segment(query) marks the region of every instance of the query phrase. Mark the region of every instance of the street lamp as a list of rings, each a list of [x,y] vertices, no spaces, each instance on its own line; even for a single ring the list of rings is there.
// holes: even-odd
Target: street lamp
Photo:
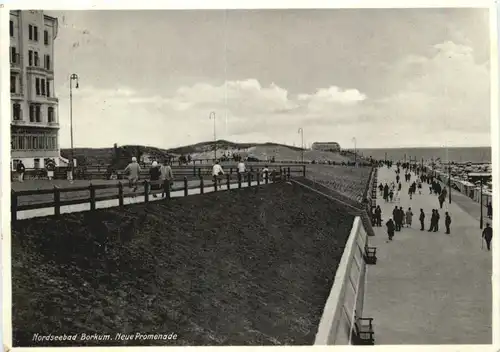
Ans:
[[[71,169],[70,167],[71,173],[71,180],[73,179],[74,159],[74,154],[73,133],[73,115],[72,111],[73,111],[72,101],[73,81],[75,81],[75,88],[78,89],[79,87],[79,78],[77,74],[73,73],[74,74],[71,74],[69,78],[70,80],[69,84],[70,96],[70,129],[71,151]]]
[[[357,164],[357,154],[356,137],[353,137],[352,140],[354,142],[354,146],[355,162],[355,167]]]
[[[301,134],[301,155],[302,163],[304,163],[304,142],[303,133],[303,129],[301,126],[298,130],[298,133]]]
[[[217,147],[216,130],[216,116],[215,112],[211,111],[209,115],[209,119],[213,119],[214,131],[213,129],[214,139],[214,162],[217,161]]]

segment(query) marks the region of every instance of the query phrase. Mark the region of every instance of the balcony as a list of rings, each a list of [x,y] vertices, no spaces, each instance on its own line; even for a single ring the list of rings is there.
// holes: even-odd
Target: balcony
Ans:
[[[13,125],[26,125],[26,121],[21,119],[17,120],[12,120],[11,123]]]
[[[53,77],[54,73],[52,69],[47,69],[43,67],[37,66],[29,66],[26,68],[28,73],[44,74],[45,75],[50,78],[51,77]]]
[[[23,100],[24,96],[22,93],[16,92],[11,92],[11,99],[14,100]]]
[[[15,62],[10,62],[10,67],[11,71],[16,72],[20,72],[21,70],[21,65],[19,61]]]

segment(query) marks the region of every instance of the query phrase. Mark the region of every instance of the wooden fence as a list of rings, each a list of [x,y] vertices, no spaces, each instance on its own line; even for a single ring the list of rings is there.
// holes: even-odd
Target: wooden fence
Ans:
[[[202,166],[186,165],[184,166],[175,166],[171,168],[175,177],[188,177],[188,179],[198,178],[204,175],[211,175],[212,171],[212,166]],[[74,178],[77,179],[93,180],[98,179],[109,179],[111,174],[106,167],[102,167],[92,166],[94,167],[78,168],[76,169]],[[42,169],[43,170],[28,170],[25,174],[25,179],[46,179],[47,177],[46,171]],[[285,164],[283,165],[271,165],[284,171],[287,167],[301,168],[305,178],[306,164],[298,165]],[[59,168],[55,171],[54,175],[56,179],[66,179],[66,168]],[[228,165],[222,165],[229,174],[237,174],[237,166],[233,163]],[[263,168],[264,164],[252,164],[247,167],[250,173],[254,173]],[[149,169],[143,169],[140,174],[141,177],[149,177]],[[122,179],[126,178],[122,170],[117,170],[117,178]],[[16,175],[13,172],[12,179],[14,180]]]
[[[124,206],[124,198],[129,197],[138,196],[136,192],[126,194],[124,191],[124,185],[121,181],[116,184],[96,185],[91,184],[86,187],[66,187],[62,188],[55,186],[50,189],[17,191],[11,190],[11,221],[16,221],[18,211],[46,208],[54,208],[54,214],[57,216],[61,214],[61,206],[90,203],[90,211],[96,210],[96,201],[119,200],[119,206]],[[211,183],[206,183],[203,175],[199,177],[199,184],[195,185],[189,186],[187,176],[183,180],[183,186],[179,187],[173,187],[168,182],[143,180],[138,183],[144,186],[144,198],[145,202],[149,202],[149,195],[154,194],[165,193],[167,198],[170,198],[170,193],[174,191],[184,191],[184,196],[188,196],[188,189],[200,189],[200,194],[204,194],[204,187],[213,187],[216,192],[221,185],[226,184],[229,191],[231,184],[238,184],[238,188],[242,188],[242,183],[247,182],[250,187],[253,179],[259,185],[262,183],[266,184],[280,180],[289,179],[294,175],[302,176],[304,171],[302,167],[295,169],[289,168],[280,168],[280,172],[263,173],[257,172],[250,172],[243,174],[227,174],[211,178]],[[40,203],[20,205],[18,199],[22,196],[42,195],[43,194],[51,194],[53,197],[53,201]],[[74,192],[80,192],[83,191],[89,191],[89,198],[84,198],[61,200],[61,193]],[[105,189],[117,189],[117,193],[109,195],[96,195],[96,190],[102,190]],[[158,185],[157,189],[152,189],[152,185]]]

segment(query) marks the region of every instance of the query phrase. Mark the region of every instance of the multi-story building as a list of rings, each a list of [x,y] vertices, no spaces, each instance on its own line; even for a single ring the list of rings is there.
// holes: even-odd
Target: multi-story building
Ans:
[[[58,134],[59,130],[58,109],[58,101],[54,91],[54,44],[58,31],[58,22],[56,18],[46,15],[41,11],[24,11],[16,10],[10,12],[10,50],[11,130],[11,148],[12,165],[13,170],[21,159],[27,169],[43,168],[47,159],[53,159],[58,166],[61,162],[59,148]]]
[[[340,145],[336,142],[316,142],[312,144],[312,149],[315,150],[326,151],[339,152],[341,148],[340,149]]]

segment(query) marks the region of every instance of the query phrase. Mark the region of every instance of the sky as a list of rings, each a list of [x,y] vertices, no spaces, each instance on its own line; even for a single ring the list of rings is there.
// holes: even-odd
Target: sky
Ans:
[[[72,11],[45,11],[59,19],[59,32],[55,44],[55,90],[59,99],[60,147],[69,147],[69,74],[77,73],[80,87],[73,92],[74,147],[109,147],[113,145],[139,144],[166,148],[214,140],[214,120],[209,118],[211,112],[215,113],[216,138],[240,142],[274,142],[301,145],[300,127],[304,132],[304,143],[336,141],[344,148],[353,148],[355,138],[358,148],[482,146],[490,145],[490,72],[489,16],[487,9],[323,9],[319,10],[212,10]]]

